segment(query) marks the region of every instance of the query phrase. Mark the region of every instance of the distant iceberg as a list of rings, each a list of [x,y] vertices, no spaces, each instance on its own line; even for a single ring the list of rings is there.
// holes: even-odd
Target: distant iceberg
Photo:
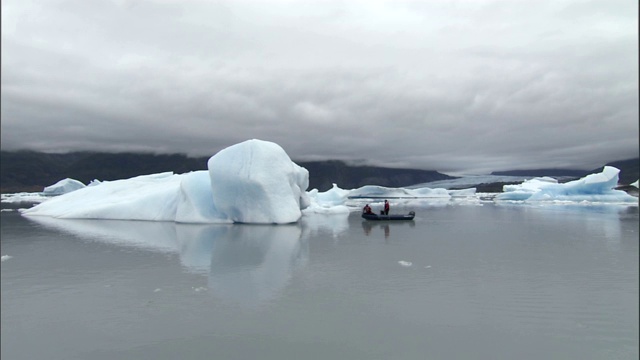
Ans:
[[[632,196],[621,190],[614,190],[618,182],[620,170],[614,167],[609,166],[605,166],[601,173],[592,174],[580,179],[561,184],[554,179],[546,177],[528,180],[518,185],[506,185],[502,188],[504,192],[496,196],[494,200],[501,201],[505,200],[534,202],[547,201],[562,201],[579,202],[583,201],[596,202],[627,203],[638,202],[638,198]]]
[[[57,183],[50,186],[45,187],[43,191],[43,195],[53,196],[60,195],[74,191],[85,187],[85,184],[79,181],[74,179],[67,178],[57,182]]]
[[[351,190],[348,195],[348,198],[387,198],[385,199],[394,198],[450,198],[452,194],[461,194],[461,192],[453,190],[448,190],[440,188],[433,189],[426,187],[412,189],[406,188],[389,188],[381,186],[367,185],[357,189]],[[466,190],[467,194],[471,191],[475,193],[475,189]]]

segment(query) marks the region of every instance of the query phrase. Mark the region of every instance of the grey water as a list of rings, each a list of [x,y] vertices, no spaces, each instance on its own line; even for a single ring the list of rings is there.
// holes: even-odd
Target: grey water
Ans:
[[[306,216],[298,225],[191,225],[154,222],[26,218],[14,211],[1,212],[1,359],[518,359],[637,359],[639,355],[639,289],[638,206],[560,206],[496,205],[488,203],[481,206],[438,206],[418,208],[414,222],[371,223],[360,219],[359,214]]]

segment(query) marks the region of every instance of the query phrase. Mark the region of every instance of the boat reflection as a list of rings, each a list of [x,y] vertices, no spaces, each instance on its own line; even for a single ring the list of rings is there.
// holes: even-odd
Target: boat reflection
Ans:
[[[395,222],[381,221],[375,221],[377,222],[371,221],[366,220],[361,222],[364,233],[366,236],[370,236],[372,232],[372,229],[377,228],[381,229],[383,231],[385,239],[389,239],[391,232],[391,227],[407,226],[411,227],[415,227],[415,221],[399,221]]]

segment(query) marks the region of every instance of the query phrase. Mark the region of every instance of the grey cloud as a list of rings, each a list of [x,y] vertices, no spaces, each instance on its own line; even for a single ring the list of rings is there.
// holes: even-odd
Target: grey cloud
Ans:
[[[306,3],[304,7],[292,7],[282,2],[138,2],[60,1],[51,3],[4,1],[3,6],[2,63],[2,149],[75,150],[181,152],[204,157],[238,141],[255,138],[278,142],[295,159],[339,159],[379,165],[426,168],[454,172],[484,172],[514,168],[551,167],[594,167],[608,161],[638,156],[637,31],[626,27],[635,20],[623,10],[634,6],[621,0],[604,9],[601,3],[551,2],[525,2],[517,6],[503,1],[461,2],[404,2],[390,10],[384,3]],[[569,21],[576,6],[576,23]]]

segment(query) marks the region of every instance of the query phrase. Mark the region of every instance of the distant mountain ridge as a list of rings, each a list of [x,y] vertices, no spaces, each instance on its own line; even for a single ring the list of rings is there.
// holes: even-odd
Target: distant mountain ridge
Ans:
[[[331,188],[333,182],[345,189],[352,189],[367,185],[376,185],[388,187],[404,187],[420,183],[455,178],[432,170],[402,169],[367,166],[351,166],[341,161],[333,160],[328,161],[304,162],[295,162],[299,165],[307,169],[309,172],[310,189],[316,188],[320,191],[325,191]]]
[[[141,175],[165,172],[183,173],[200,170],[206,170],[209,157],[188,157],[182,154],[159,155],[135,153],[109,153],[79,152],[63,154],[52,154],[29,151],[18,151],[14,152],[0,151],[0,191],[4,193],[26,191],[41,191],[46,186],[51,185],[64,178],[76,179],[86,184],[95,179],[103,181],[123,179]],[[327,161],[300,162],[293,160],[299,165],[309,170],[309,189],[317,188],[320,192],[332,188],[332,183],[336,183],[342,188],[355,188],[365,185],[377,185],[391,187],[402,187],[424,182],[448,179],[453,177],[435,171],[411,169],[397,169],[368,166],[351,166],[341,161]]]
[[[183,173],[200,170],[206,170],[209,157],[188,157],[182,154],[159,155],[138,153],[113,153],[79,152],[63,154],[53,154],[29,151],[0,151],[0,189],[2,193],[26,191],[42,191],[45,186],[49,186],[64,178],[76,179],[86,184],[95,179],[102,181],[124,179],[136,176],[164,172]],[[329,190],[334,182],[343,189],[352,189],[367,185],[377,185],[389,187],[405,187],[422,183],[456,178],[432,170],[402,169],[368,166],[353,166],[337,160],[319,161],[293,161],[310,171],[309,189]],[[549,170],[524,170],[497,172],[493,174],[539,176],[570,176],[581,177],[588,174],[601,171],[602,167],[591,171],[582,171],[555,169]],[[607,163],[620,169],[620,184],[629,184],[639,179],[639,158]]]

